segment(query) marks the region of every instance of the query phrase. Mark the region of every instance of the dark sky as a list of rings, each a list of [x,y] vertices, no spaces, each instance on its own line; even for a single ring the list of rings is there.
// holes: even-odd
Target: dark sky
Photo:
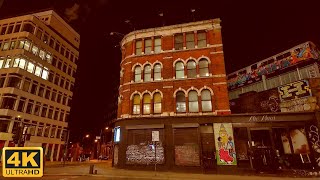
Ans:
[[[72,26],[81,34],[80,59],[77,75],[76,87],[71,115],[70,127],[73,131],[73,136],[82,136],[82,133],[93,132],[99,133],[104,124],[104,117],[109,111],[108,107],[114,94],[112,93],[118,84],[120,56],[120,51],[118,47],[114,47],[121,39],[117,37],[110,37],[109,34],[112,30],[126,34],[132,30],[132,26],[124,23],[125,19],[130,19],[135,29],[147,28],[161,26],[162,20],[157,14],[164,11],[164,20],[166,25],[188,22],[192,20],[190,8],[196,9],[195,20],[203,20],[218,17],[222,19],[222,31],[226,69],[228,73],[236,70],[285,50],[298,44],[309,40],[320,45],[320,18],[319,7],[316,0],[293,1],[271,0],[267,1],[261,0],[257,1],[225,0],[212,0],[182,1],[178,0],[146,1],[137,0],[133,1],[100,0],[6,0],[0,10],[0,16],[13,15],[46,8],[53,7],[63,16],[65,8],[71,8],[74,3],[80,3],[79,18],[71,22]]]

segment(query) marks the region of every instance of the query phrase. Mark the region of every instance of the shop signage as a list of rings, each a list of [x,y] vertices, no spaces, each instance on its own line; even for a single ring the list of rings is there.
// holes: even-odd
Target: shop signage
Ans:
[[[309,84],[307,80],[301,80],[291,83],[287,84],[283,86],[278,87],[279,94],[281,102],[305,97],[312,96],[311,91],[310,87],[309,89]]]
[[[215,143],[216,149],[217,165],[237,165],[236,154],[233,133],[232,123],[214,123],[214,129]]]
[[[152,131],[152,141],[159,141],[159,131]]]
[[[272,116],[264,115],[262,116],[250,116],[249,121],[250,122],[265,122],[274,121],[276,120],[276,116]]]

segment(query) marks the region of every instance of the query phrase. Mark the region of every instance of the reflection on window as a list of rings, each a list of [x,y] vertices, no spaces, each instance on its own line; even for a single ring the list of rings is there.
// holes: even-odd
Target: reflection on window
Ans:
[[[211,95],[210,91],[208,90],[204,90],[201,92],[201,96],[202,110],[203,112],[207,112],[212,111]]]
[[[159,64],[155,64],[154,69],[154,80],[161,80],[161,65]]]
[[[29,62],[28,61],[27,71],[31,73],[35,72],[34,71],[34,67],[35,67],[33,63]]]
[[[178,93],[177,91],[176,98],[176,111],[179,112],[186,112],[186,98],[184,92],[180,91]]]
[[[41,71],[43,69],[38,66],[36,66],[35,73],[36,76],[41,76]]]
[[[141,67],[140,66],[136,66],[134,70],[135,76],[134,81],[136,82],[140,82],[141,80]]]
[[[11,64],[11,59],[7,59],[5,64],[4,68],[9,68]]]
[[[143,97],[143,114],[150,114],[151,112],[151,96],[149,94],[145,94]]]
[[[137,40],[135,44],[136,45],[135,54],[137,55],[141,55],[142,53],[142,40]]]
[[[189,60],[187,64],[187,77],[190,78],[195,78],[197,74],[196,71],[196,62],[192,60]]]
[[[190,91],[188,96],[189,100],[188,98],[189,102],[189,112],[197,112],[199,111],[198,102],[198,95],[196,91],[192,90],[193,91]]]
[[[197,45],[199,48],[206,47],[207,46],[206,37],[206,32],[198,32],[197,37],[198,37],[197,40]]]
[[[147,82],[151,81],[151,65],[146,65],[144,68],[144,81]]]
[[[157,53],[161,52],[161,37],[156,37],[154,40],[154,52]]]
[[[32,49],[32,53],[35,55],[37,55],[39,51],[39,48],[37,46],[33,46]]]
[[[192,31],[191,33],[187,33],[186,36],[186,47],[187,49],[191,49],[195,47],[194,34]]]
[[[176,34],[174,38],[174,42],[175,40],[174,45],[175,50],[182,50],[183,48],[183,34]]]
[[[183,62],[179,62],[181,61],[177,62],[175,65],[176,73],[176,78],[179,79],[184,78],[184,66]]]
[[[209,75],[209,68],[208,61],[205,59],[201,59],[199,62],[199,71],[200,77],[210,76]]]
[[[152,50],[152,39],[145,39],[145,46],[144,53],[146,54],[150,54]]]
[[[161,94],[159,93],[155,93],[154,96],[153,100],[154,98],[154,114],[158,114],[161,113],[161,108],[162,110],[161,103]]]
[[[134,94],[133,101],[133,114],[140,114],[140,97],[137,93],[135,96]]]

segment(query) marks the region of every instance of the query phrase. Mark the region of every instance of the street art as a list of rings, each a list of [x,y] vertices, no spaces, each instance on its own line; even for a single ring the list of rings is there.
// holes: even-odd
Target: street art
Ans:
[[[142,143],[138,145],[129,145],[127,146],[126,155],[126,164],[135,164],[146,165],[153,164],[155,163],[155,159],[157,164],[163,164],[164,162],[164,149],[161,142],[157,142],[156,145],[156,154],[155,153],[155,145],[152,143],[154,142],[145,142],[147,143]],[[155,158],[155,154],[156,156],[156,158]]]
[[[290,135],[292,142],[292,143],[294,154],[308,154],[310,153],[310,149],[308,143],[305,130],[304,128],[300,128],[298,129],[291,129],[290,131]]]
[[[306,98],[301,98],[294,100],[282,102],[281,101],[280,106],[281,112],[294,112],[309,111],[313,111],[319,109],[319,107],[317,103],[317,98],[315,97],[308,97]]]
[[[267,100],[265,100],[260,102],[260,106],[262,110],[266,111],[270,110],[272,112],[278,112],[280,109],[279,102],[278,104],[279,100],[278,97],[272,96]]]
[[[236,155],[234,139],[233,134],[232,124],[230,123],[214,123],[214,131],[215,139],[216,151],[217,161],[217,165],[237,165]]]
[[[314,155],[316,162],[319,168],[320,166],[320,145],[319,130],[317,126],[313,125],[311,125],[309,129],[308,136],[311,142],[313,151],[314,151]]]
[[[287,84],[283,86],[278,87],[279,95],[281,102],[291,100],[305,97],[312,96],[311,90],[309,86],[309,82],[306,80],[301,80],[291,83]]]
[[[243,70],[240,70],[232,74],[228,75],[228,89],[230,90],[260,81],[262,80],[262,75],[268,75],[276,72],[276,71],[284,69],[310,59],[319,59],[319,51],[311,42],[307,42],[300,45],[296,48],[288,50],[275,57],[272,57],[266,60],[257,63],[253,65],[249,66]]]

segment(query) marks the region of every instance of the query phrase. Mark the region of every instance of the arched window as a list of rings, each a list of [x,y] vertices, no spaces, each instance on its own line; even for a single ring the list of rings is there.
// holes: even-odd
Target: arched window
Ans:
[[[140,96],[141,95],[137,94],[135,96],[134,94],[133,101],[133,114],[140,114]]]
[[[176,98],[176,111],[179,112],[186,112],[186,100],[184,92],[180,91],[178,93],[177,91]]]
[[[143,114],[150,114],[151,110],[151,96],[149,94],[145,94],[143,97]]]
[[[176,79],[179,79],[184,78],[184,66],[183,62],[180,61],[175,64],[176,75]]]
[[[188,95],[189,105],[189,112],[199,112],[198,97],[197,91],[193,90],[191,91],[190,91]]]
[[[156,65],[155,63],[154,70],[154,80],[161,80],[161,66],[158,62]]]
[[[187,77],[190,78],[195,78],[197,73],[196,72],[196,62],[193,60],[189,60],[187,64]]]
[[[140,66],[136,66],[134,70],[135,75],[134,80],[136,82],[140,82],[141,80],[141,67]]]
[[[200,77],[210,76],[209,75],[209,70],[208,66],[209,68],[208,61],[205,59],[201,59],[199,62],[199,71]]]
[[[144,68],[144,81],[147,82],[151,81],[151,65],[146,65]]]
[[[208,90],[203,90],[201,93],[202,110],[204,112],[212,111],[211,95],[210,91]]]
[[[158,91],[157,93],[155,93],[153,98],[154,102],[154,114],[158,114],[161,113],[162,109],[161,99],[161,95]]]

